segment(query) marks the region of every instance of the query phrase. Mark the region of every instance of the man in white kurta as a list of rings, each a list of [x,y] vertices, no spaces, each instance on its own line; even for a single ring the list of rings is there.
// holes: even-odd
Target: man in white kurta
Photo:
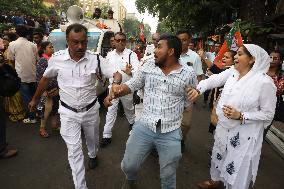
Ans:
[[[132,78],[132,76],[137,69],[139,64],[138,58],[135,52],[134,52],[129,49],[125,48],[126,44],[126,37],[124,33],[115,33],[115,45],[116,49],[108,53],[106,60],[109,62],[107,63],[121,72],[122,74],[122,84]],[[105,147],[107,145],[111,143],[112,133],[112,129],[116,120],[119,101],[120,100],[123,106],[126,117],[131,127],[135,121],[135,117],[133,101],[133,93],[132,93],[114,100],[113,99],[112,106],[108,107],[108,111],[106,117],[106,122],[104,126],[103,138],[100,144],[101,147]],[[110,77],[110,84],[113,84],[113,79]]]

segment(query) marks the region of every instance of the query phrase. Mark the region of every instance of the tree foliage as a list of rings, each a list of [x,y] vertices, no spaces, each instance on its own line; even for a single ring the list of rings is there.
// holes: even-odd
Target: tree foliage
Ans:
[[[66,13],[69,7],[73,5],[79,5],[79,0],[56,0],[55,3],[54,7],[59,14],[62,14],[60,13],[64,12]]]
[[[139,25],[140,27],[140,22],[136,19],[124,19],[123,22],[123,28],[126,35],[128,39],[138,39],[139,37],[140,32]],[[144,24],[144,33],[146,40],[149,40],[151,37],[151,28],[148,24]]]
[[[251,25],[258,25],[263,22],[266,14],[267,17],[271,13],[275,12],[275,7],[276,5],[275,0],[269,2],[269,8],[264,0],[238,0],[240,1],[232,0],[182,0],[184,1],[176,0],[157,0],[153,1],[143,0],[136,0],[136,6],[139,12],[144,12],[147,10],[150,14],[158,16],[160,22],[158,26],[158,31],[175,33],[178,29],[187,29],[194,33],[202,32],[203,34],[208,35],[215,33],[217,29],[224,25],[232,22],[239,18],[244,21],[248,21],[252,23]],[[257,30],[260,27],[249,27]],[[259,32],[264,31],[262,28]]]
[[[48,15],[49,11],[49,9],[45,6],[43,5],[42,0],[5,0],[1,0],[0,7],[1,12],[10,11],[20,11],[23,13],[36,16],[43,15]]]

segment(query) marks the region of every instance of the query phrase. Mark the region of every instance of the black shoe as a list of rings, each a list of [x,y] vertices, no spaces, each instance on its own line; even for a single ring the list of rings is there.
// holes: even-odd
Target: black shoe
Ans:
[[[181,140],[181,153],[184,153],[185,149],[185,145],[184,140]]]
[[[102,138],[102,139],[100,143],[100,147],[102,147],[102,148],[107,146],[107,145],[111,143],[112,139],[110,138]]]
[[[89,160],[88,167],[91,169],[95,169],[93,168],[97,167],[98,164],[97,157],[93,158],[89,158]]]

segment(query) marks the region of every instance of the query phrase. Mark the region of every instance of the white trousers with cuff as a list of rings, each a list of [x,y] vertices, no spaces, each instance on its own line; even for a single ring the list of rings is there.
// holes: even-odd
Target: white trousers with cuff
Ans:
[[[100,106],[98,101],[92,108],[85,112],[76,113],[60,105],[59,111],[60,115],[61,125],[60,133],[65,142],[67,146],[68,152],[68,159],[72,172],[73,179],[75,187],[75,189],[87,189],[85,177],[84,154],[83,156],[82,146],[81,129],[83,130],[86,139],[86,143],[88,151],[89,158],[95,158],[98,150],[99,138],[99,125],[100,121],[99,116],[99,108]]]
[[[112,100],[112,106],[108,107],[108,111],[106,117],[106,122],[104,126],[103,138],[111,138],[112,136],[112,129],[114,125],[117,115],[119,100],[121,100],[124,110],[126,117],[129,123],[129,124],[133,124],[135,121],[135,115],[133,101],[133,93],[132,93],[125,96],[115,99]]]

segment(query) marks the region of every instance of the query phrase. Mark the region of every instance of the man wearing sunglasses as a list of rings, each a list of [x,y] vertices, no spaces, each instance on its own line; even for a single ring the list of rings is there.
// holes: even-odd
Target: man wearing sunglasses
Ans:
[[[131,79],[139,64],[139,61],[136,53],[126,48],[126,35],[121,32],[117,32],[114,36],[115,50],[109,52],[106,58],[109,64],[110,65],[116,68],[116,70],[121,70],[122,76],[122,83],[123,83]],[[103,138],[100,143],[100,147],[104,147],[111,143],[112,139],[112,129],[114,125],[117,115],[118,106],[119,100],[121,100],[124,110],[127,119],[130,125],[130,131],[135,120],[133,100],[133,93],[124,96],[119,98],[112,101],[112,106],[108,107],[108,111],[106,117],[106,122],[104,126]],[[111,85],[113,83],[113,79],[111,77],[110,81]]]

